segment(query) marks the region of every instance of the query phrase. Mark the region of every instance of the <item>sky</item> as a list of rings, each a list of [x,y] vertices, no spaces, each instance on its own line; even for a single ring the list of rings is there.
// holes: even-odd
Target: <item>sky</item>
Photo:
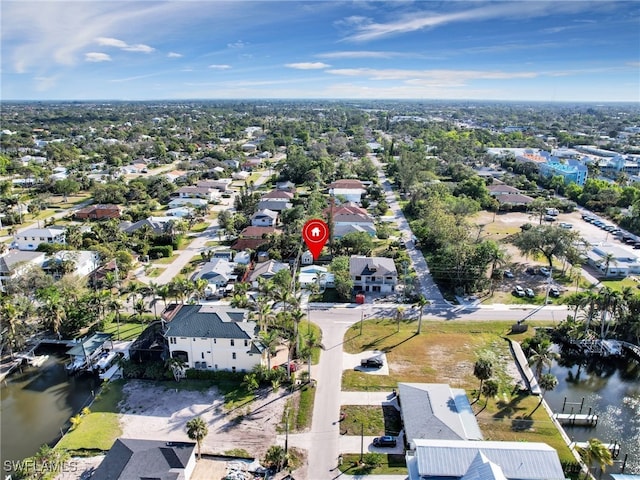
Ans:
[[[3,0],[0,4],[0,100],[147,100],[170,99],[448,99],[514,101],[640,102],[640,2],[554,0],[550,1],[338,1],[222,1],[174,0],[169,2],[108,0],[41,1]]]

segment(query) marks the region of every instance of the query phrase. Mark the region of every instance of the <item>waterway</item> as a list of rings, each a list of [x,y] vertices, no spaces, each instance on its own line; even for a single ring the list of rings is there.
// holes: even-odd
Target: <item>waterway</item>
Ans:
[[[554,412],[561,412],[566,397],[565,413],[578,413],[584,397],[582,413],[589,413],[589,409],[599,416],[596,428],[569,426],[564,427],[567,434],[573,441],[582,442],[595,437],[605,443],[620,442],[622,451],[613,466],[607,468],[607,473],[620,473],[625,454],[628,455],[624,473],[633,474],[640,474],[640,366],[636,361],[625,359],[593,359],[587,362],[564,355],[562,359],[552,365],[551,371],[558,379],[558,384],[555,390],[545,393],[545,399]]]
[[[0,457],[2,461],[0,465],[4,466],[6,461],[15,461],[33,455],[42,444],[53,444],[61,437],[61,429],[66,430],[69,424],[68,420],[91,400],[92,391],[98,390],[99,379],[90,375],[68,376],[63,365],[68,358],[51,351],[39,351],[38,354],[50,354],[49,359],[40,367],[23,366],[22,371],[14,371],[0,388]]]

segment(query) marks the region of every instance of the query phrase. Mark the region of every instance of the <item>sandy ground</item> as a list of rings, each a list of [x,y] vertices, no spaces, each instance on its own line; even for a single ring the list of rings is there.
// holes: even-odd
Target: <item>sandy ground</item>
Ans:
[[[281,421],[285,403],[289,395],[280,390],[277,394],[271,392],[260,394],[254,402],[224,413],[223,398],[214,387],[204,392],[179,390],[154,386],[142,381],[130,381],[124,386],[125,399],[121,405],[123,414],[120,421],[124,437],[132,438],[188,441],[185,424],[192,418],[200,416],[206,421],[209,431],[202,445],[202,454],[221,454],[235,448],[242,448],[258,458],[262,458],[269,446],[275,444],[277,424]]]

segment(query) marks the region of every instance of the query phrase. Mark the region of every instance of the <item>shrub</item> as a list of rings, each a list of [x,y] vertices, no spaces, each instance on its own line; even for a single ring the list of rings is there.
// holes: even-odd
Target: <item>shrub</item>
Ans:
[[[170,245],[163,245],[161,246],[155,246],[150,249],[148,254],[150,258],[154,259],[163,258],[170,258],[173,254],[173,247]]]

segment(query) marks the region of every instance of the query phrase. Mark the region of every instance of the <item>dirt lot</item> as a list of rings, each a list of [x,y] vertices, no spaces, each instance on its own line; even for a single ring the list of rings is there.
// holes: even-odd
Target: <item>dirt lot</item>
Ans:
[[[276,434],[276,425],[280,422],[286,399],[290,397],[282,391],[261,396],[245,407],[240,407],[225,413],[223,404],[224,400],[215,387],[203,392],[197,391],[189,391],[153,386],[145,382],[129,381],[124,388],[125,399],[122,404],[122,413],[121,424],[123,431],[123,437],[147,439],[161,439],[181,441],[189,441],[186,434],[185,425],[192,417],[201,416],[206,422],[210,431],[202,444],[202,452],[209,454],[221,454],[235,448],[241,448],[258,457],[262,457],[269,446],[275,444]]]

